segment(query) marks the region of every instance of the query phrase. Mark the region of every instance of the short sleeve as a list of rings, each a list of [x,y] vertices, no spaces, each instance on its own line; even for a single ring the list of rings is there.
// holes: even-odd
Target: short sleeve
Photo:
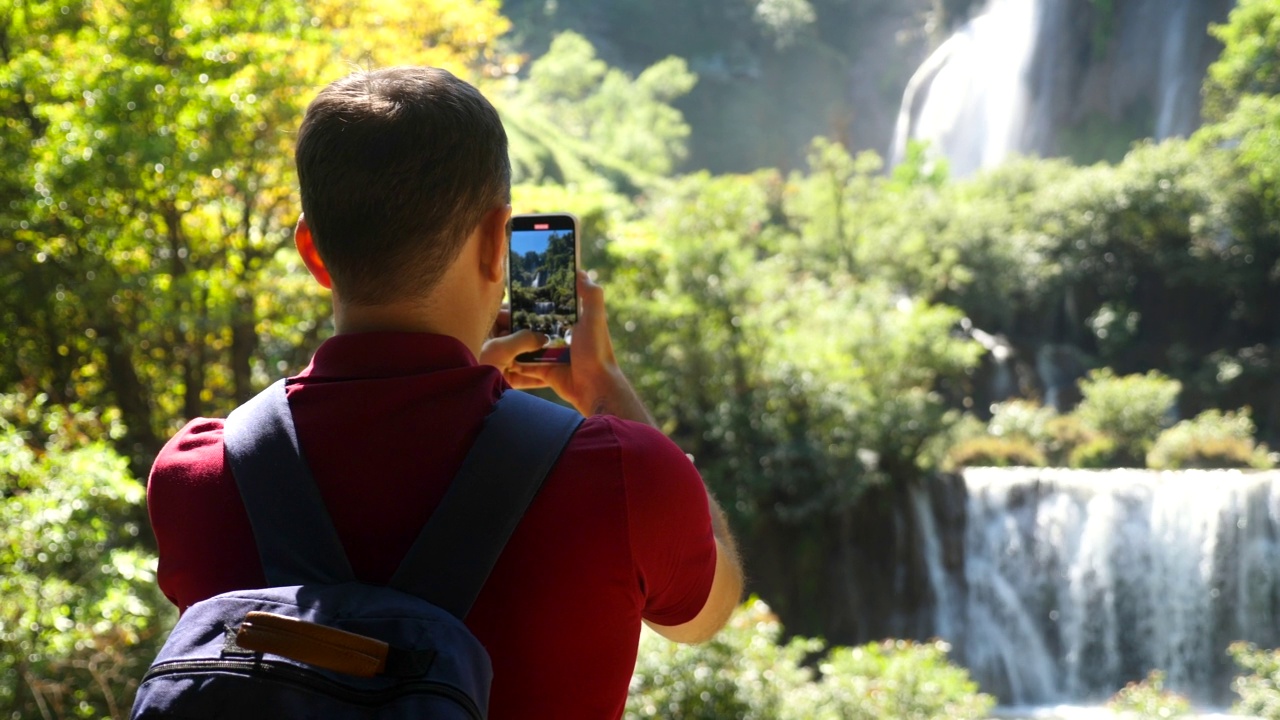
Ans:
[[[224,459],[221,420],[199,418],[192,421],[170,440],[158,454],[149,477],[147,491],[148,513],[157,543],[159,561],[157,580],[162,592],[182,610],[196,602],[229,590],[264,586],[250,524],[233,477]]]
[[[632,554],[644,598],[643,618],[663,626],[679,625],[694,619],[706,604],[714,577],[717,552],[711,525],[707,493],[702,479],[690,460],[671,440],[653,427],[617,420],[615,430],[621,445],[622,470],[626,492],[628,525]]]

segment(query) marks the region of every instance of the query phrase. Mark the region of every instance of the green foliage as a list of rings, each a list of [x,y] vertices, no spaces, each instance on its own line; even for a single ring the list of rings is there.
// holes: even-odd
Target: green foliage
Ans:
[[[156,0],[58,3],[0,2],[0,231],[0,321],[8,329],[0,346],[0,387],[45,392],[59,404],[119,408],[124,435],[118,441],[140,475],[168,432],[190,417],[227,411],[275,374],[302,367],[327,324],[328,306],[292,251],[292,228],[297,218],[291,149],[300,114],[317,87],[351,69],[345,60],[383,61],[392,47],[400,60],[449,64],[462,75],[488,57],[476,38],[491,37],[506,27],[493,1],[432,0],[406,14],[402,4],[380,0],[331,0],[304,5],[287,0],[254,3]]]
[[[1168,718],[1189,717],[1192,710],[1190,702],[1185,698],[1166,689],[1164,685],[1165,674],[1161,671],[1153,669],[1143,681],[1129,683],[1116,694],[1108,704],[1108,708],[1136,720],[1162,720]]]
[[[1228,650],[1229,656],[1247,673],[1237,677],[1231,687],[1241,698],[1232,708],[1233,713],[1270,720],[1280,720],[1280,650],[1262,650],[1252,644],[1239,642],[1231,645]]]
[[[951,665],[946,658],[949,647],[943,642],[917,643],[897,640],[851,648],[835,648],[819,666],[822,676],[816,711],[812,714],[798,716],[834,720],[877,720],[881,718],[902,718],[908,720],[931,720],[985,718],[994,704],[994,698],[978,692],[978,688],[964,669]]]
[[[835,647],[818,660],[825,647],[822,641],[797,637],[783,643],[781,625],[764,603],[754,599],[743,606],[715,639],[703,645],[676,645],[647,630],[643,634],[625,716],[630,720],[642,718],[780,720],[868,720],[891,717],[917,720],[983,718],[994,703],[992,698],[981,694],[964,670],[946,662],[947,647],[941,643],[918,644],[894,641],[851,648]]]
[[[642,369],[633,379],[676,439],[693,454],[713,487],[743,519],[780,512],[789,522],[850,507],[867,487],[917,476],[922,466],[921,447],[949,424],[939,383],[957,380],[976,360],[977,346],[949,333],[960,317],[953,309],[901,296],[883,284],[863,281],[830,267],[820,275],[795,266],[798,255],[768,251],[795,241],[776,220],[776,174],[751,176],[688,176],[650,199],[648,225],[632,225],[613,245],[618,271],[610,281],[611,316],[617,324],[616,340],[625,365]]]
[[[697,80],[683,59],[671,57],[650,66],[634,78],[597,58],[594,47],[583,36],[568,31],[556,37],[547,53],[530,64],[528,79],[515,85],[513,91],[495,97],[510,136],[514,179],[518,182],[556,182],[568,185],[594,185],[605,179],[611,186],[633,189],[647,186],[673,169],[684,158],[689,127],[672,103],[689,92]]]
[[[1225,45],[1217,60],[1209,67],[1204,89],[1206,117],[1214,121],[1224,119],[1244,96],[1280,96],[1280,4],[1274,0],[1240,0],[1232,10],[1227,23],[1212,27],[1212,34]]]
[[[1086,426],[1106,436],[1115,443],[1116,459],[1130,467],[1141,467],[1161,428],[1168,426],[1181,385],[1155,370],[1142,375],[1117,376],[1108,369],[1092,371],[1087,379],[1081,382],[1081,391],[1084,398],[1075,412]]]
[[[985,436],[963,441],[951,447],[947,454],[945,468],[950,469],[957,469],[969,467],[1045,467],[1048,463],[1045,454],[1030,441],[1024,437],[1007,437]]]
[[[1075,411],[1064,416],[1029,401],[1014,400],[994,405],[992,417],[985,425],[970,415],[947,435],[944,469],[978,466],[1044,466],[1048,464],[1077,468],[1146,467],[1163,470],[1194,468],[1271,468],[1274,463],[1265,446],[1258,445],[1254,438],[1256,431],[1248,408],[1237,411],[1208,410],[1161,432],[1160,426],[1172,412],[1180,385],[1157,373],[1116,377],[1110,370],[1094,371],[1081,385],[1086,398]],[[1150,445],[1141,464],[1135,461],[1137,450]]]
[[[1268,469],[1274,466],[1264,446],[1258,446],[1254,440],[1255,428],[1249,411],[1246,407],[1238,412],[1206,411],[1191,419],[1182,421],[1161,433],[1147,455],[1147,466],[1153,469],[1218,468],[1244,468]]]
[[[143,500],[143,487],[129,474],[126,461],[101,441],[81,442],[81,438],[101,433],[100,423],[83,414],[45,406],[41,416],[59,418],[41,445],[7,419],[0,419],[0,566],[7,568],[0,580],[0,715],[20,717],[125,717],[140,676],[158,649],[163,630],[173,622],[173,610],[155,586],[156,559],[144,549],[139,511]],[[0,396],[7,416],[31,417],[26,405],[12,396]]]
[[[1021,438],[1038,442],[1049,436],[1049,427],[1058,414],[1051,408],[1045,408],[1034,402],[1023,400],[1009,400],[992,406],[992,416],[988,423],[989,432],[996,437],[1009,438]]]
[[[1067,455],[1067,466],[1076,469],[1102,469],[1133,466],[1133,462],[1123,455],[1114,438],[1104,435],[1099,435],[1071,449]]]
[[[809,141],[817,135],[854,139],[862,147],[883,142],[891,130],[892,114],[877,111],[897,107],[903,87],[919,60],[920,38],[901,44],[884,37],[891,18],[913,19],[917,11],[886,0],[648,0],[554,0],[504,0],[502,9],[513,21],[513,44],[534,57],[544,53],[556,36],[568,29],[591,39],[607,62],[634,74],[669,56],[683,57],[699,76],[699,83],[679,104],[693,129],[689,141],[690,158],[679,171],[704,168],[716,172],[749,172],[762,167],[792,168],[802,166]],[[850,70],[861,57],[875,57],[874,69],[863,85],[875,100],[854,99],[848,91]]]
[[[649,718],[697,719],[740,718],[746,720],[791,717],[788,705],[796,691],[812,683],[813,672],[804,664],[810,656],[822,651],[822,641],[800,638],[782,642],[782,626],[763,601],[752,599],[739,609],[726,627],[711,641],[698,645],[684,645],[671,642],[646,629],[642,635],[625,715],[628,719]]]

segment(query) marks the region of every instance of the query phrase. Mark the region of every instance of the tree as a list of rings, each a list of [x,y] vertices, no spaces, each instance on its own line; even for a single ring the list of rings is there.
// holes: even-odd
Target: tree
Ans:
[[[144,491],[127,470],[127,460],[111,449],[108,442],[121,431],[118,415],[52,404],[47,397],[0,393],[0,562],[6,570],[0,578],[0,715],[7,717],[126,717],[134,691],[176,614],[155,585],[156,559],[145,547],[140,510]]]
[[[436,0],[407,10],[380,0],[334,0],[311,7],[291,0],[253,1],[95,0],[50,5],[8,0],[0,4],[0,148],[6,167],[0,186],[0,265],[6,281],[0,289],[9,342],[0,349],[0,386],[49,390],[57,401],[120,407],[127,432],[121,443],[140,476],[168,432],[191,416],[230,410],[274,374],[301,367],[327,323],[327,308],[291,251],[291,228],[297,217],[291,149],[293,133],[314,88],[349,71],[350,62],[445,62],[464,75],[483,70],[491,40],[507,28],[494,3]]]
[[[673,170],[684,156],[689,127],[672,102],[691,90],[696,80],[683,59],[671,57],[652,65],[634,78],[598,59],[591,44],[578,34],[567,32],[556,37],[547,54],[531,63],[527,79],[515,85],[513,91],[495,98],[511,138],[514,173],[517,181],[592,185],[604,179],[611,186],[627,189],[646,187]]]
[[[1275,0],[1240,0],[1231,12],[1227,23],[1212,27],[1212,33],[1224,46],[1221,54],[1208,70],[1204,88],[1204,115],[1209,121],[1219,121],[1227,117],[1248,96],[1274,97],[1280,94],[1280,3]]]

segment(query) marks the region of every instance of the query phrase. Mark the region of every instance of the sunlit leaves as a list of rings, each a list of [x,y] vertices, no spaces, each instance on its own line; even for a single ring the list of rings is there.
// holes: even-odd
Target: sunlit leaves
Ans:
[[[1241,0],[1232,11],[1227,22],[1212,28],[1212,33],[1225,45],[1222,54],[1208,69],[1208,78],[1205,84],[1205,115],[1212,120],[1223,120],[1245,96],[1275,96],[1280,93],[1280,4],[1274,0]]]
[[[145,0],[88,0],[63,3],[6,2],[0,5],[0,175],[0,277],[0,317],[10,329],[0,381],[50,389],[57,399],[120,406],[128,431],[123,444],[143,467],[167,431],[193,415],[226,411],[281,367],[298,371],[326,325],[327,305],[287,253],[298,212],[292,156],[293,133],[314,90],[360,63],[425,62],[450,66],[460,76],[477,76],[492,61],[493,40],[507,28],[496,3],[446,0],[410,5],[372,0],[321,3]]]
[[[314,14],[312,24],[328,31],[340,47],[341,57],[361,67],[378,67],[396,65],[430,65],[445,68],[463,77],[480,62],[498,62],[494,41],[509,29],[509,22],[499,14],[499,0],[440,0],[424,3],[408,3],[397,0],[320,0],[308,5]]]
[[[719,495],[742,516],[781,514],[791,521],[836,512],[853,504],[869,485],[908,479],[918,471],[916,454],[924,442],[943,428],[945,404],[936,387],[942,380],[960,378],[977,359],[977,347],[952,335],[959,313],[911,297],[884,283],[859,279],[840,268],[817,265],[820,249],[807,257],[798,245],[777,198],[790,192],[773,172],[751,176],[689,176],[647,199],[647,218],[629,226],[610,248],[617,256],[611,312],[625,363],[669,431],[690,450]]]
[[[826,647],[822,640],[800,637],[783,640],[782,625],[763,602],[753,598],[737,611],[725,629],[711,642],[696,646],[674,644],[648,631],[642,637],[625,716],[630,720],[645,718],[742,718],[746,720],[877,720],[881,718],[911,718],[915,720],[959,720],[986,717],[994,699],[981,693],[966,671],[948,662],[946,644],[893,641],[856,647]]]
[[[682,59],[671,57],[651,66],[633,79],[621,70],[607,67],[584,36],[566,32],[555,38],[547,54],[531,63],[528,78],[496,98],[511,137],[513,167],[517,180],[588,184],[603,177],[616,187],[633,188],[645,187],[669,172],[684,158],[689,128],[679,111],[670,103],[688,93],[696,79]]]
[[[102,432],[101,423],[91,415],[0,395],[0,566],[6,569],[0,576],[0,709],[23,716],[122,716],[140,674],[156,650],[162,630],[170,625],[172,613],[155,588],[156,559],[140,550],[142,487],[128,473],[126,460],[102,442],[85,440]],[[64,418],[51,428],[48,417]]]

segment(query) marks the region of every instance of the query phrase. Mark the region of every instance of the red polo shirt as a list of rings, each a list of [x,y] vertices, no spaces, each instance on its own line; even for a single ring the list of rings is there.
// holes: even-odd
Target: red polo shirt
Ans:
[[[666,626],[690,621],[704,605],[713,579],[716,554],[703,483],[687,457],[665,436],[648,426],[605,416],[589,417],[574,436],[508,544],[466,622],[489,651],[495,671],[490,718],[615,718],[621,716],[635,659],[641,617]],[[372,583],[386,583],[443,495],[490,409],[506,386],[498,370],[477,364],[470,352],[453,338],[420,334],[371,333],[337,336],[321,344],[310,366],[289,385],[288,396],[301,446],[358,579]],[[265,586],[252,532],[222,448],[222,419],[194,419],[169,441],[156,460],[148,486],[149,515],[159,544],[159,586],[180,609],[224,591]]]

